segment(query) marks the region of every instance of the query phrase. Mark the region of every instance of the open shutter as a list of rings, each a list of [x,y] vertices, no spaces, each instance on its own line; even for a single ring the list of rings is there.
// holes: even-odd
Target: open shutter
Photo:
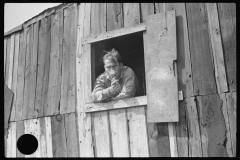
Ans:
[[[147,100],[147,122],[176,122],[179,120],[178,107],[178,97],[177,74],[177,70],[176,61],[177,57],[176,40],[176,23],[175,10],[162,13],[156,14],[148,16],[146,24],[147,29],[144,35],[144,52],[145,64],[146,78]]]

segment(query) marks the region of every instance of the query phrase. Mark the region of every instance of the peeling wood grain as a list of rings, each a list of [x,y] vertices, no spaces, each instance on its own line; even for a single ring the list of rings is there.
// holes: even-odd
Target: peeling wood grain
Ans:
[[[75,112],[76,105],[75,102],[75,98],[76,98],[75,94],[75,90],[76,86],[75,84],[76,64],[75,66],[76,58],[76,42],[77,34],[76,36],[77,30],[77,8],[76,4],[74,4],[70,7],[71,11],[71,15],[70,13],[71,18],[70,25],[71,30],[70,34],[69,45],[69,66],[68,84],[67,105],[68,107],[67,112]]]
[[[123,3],[107,3],[107,31],[109,31],[121,28],[123,27]]]
[[[186,7],[187,19],[189,35],[189,40],[191,57],[192,67],[192,72],[194,91],[194,95],[202,95],[213,94],[217,93],[217,91],[214,73],[214,68],[213,59],[211,55],[211,50],[208,28],[207,16],[206,11],[205,4],[201,3],[186,3]]]
[[[89,36],[90,32],[89,27],[90,29],[90,18],[91,4],[87,3],[81,3],[78,7],[78,19],[77,38],[76,59],[76,82],[77,92],[76,94],[78,98],[77,99],[77,106],[76,110],[77,114],[77,126],[79,141],[79,153],[80,157],[92,157],[94,156],[91,130],[91,116],[90,114],[86,114],[83,110],[84,105],[87,101],[91,101],[89,96],[91,91],[91,85],[89,84],[91,81],[91,75],[87,72],[86,68],[88,68],[91,63],[88,61],[91,59],[89,55],[84,52],[84,50],[89,49],[90,51],[90,46],[82,45],[81,38],[86,37],[84,36]]]
[[[14,94],[11,114],[10,121],[15,121],[16,107],[17,90],[18,76],[18,63],[19,47],[19,43],[20,43],[19,41],[20,33],[16,33],[15,35],[14,50],[14,58],[13,69],[12,86],[12,90]]]
[[[65,122],[66,138],[67,155],[67,157],[79,157],[79,148],[77,130],[75,117],[75,113],[71,113],[69,114],[65,114]]]
[[[48,96],[49,76],[50,56],[51,48],[51,16],[48,16],[46,20],[46,26],[45,39],[46,37],[44,52],[45,56],[44,70],[42,86],[42,98],[41,96],[43,112],[43,116],[46,116],[47,114],[47,110],[48,106],[47,104],[48,100]]]
[[[58,115],[56,116],[52,116],[51,119],[51,127],[52,139],[52,143],[53,157],[67,157],[66,139],[65,126],[65,119],[64,115]]]
[[[31,69],[30,82],[30,87],[31,85],[29,92],[28,112],[27,115],[28,119],[36,118],[37,117],[37,113],[35,113],[34,108],[35,108],[34,104],[35,104],[36,87],[37,65],[38,47],[38,38],[39,28],[39,24],[38,22],[35,24],[33,24],[32,29],[32,36],[30,38],[31,42],[32,40],[31,47],[31,64],[30,71]]]
[[[42,117],[43,116],[44,108],[42,103],[42,99],[43,95],[42,96],[43,84],[43,80],[45,61],[46,51],[47,33],[46,26],[47,28],[47,19],[45,18],[39,22],[39,40],[38,45],[37,68],[36,87],[35,92],[36,92],[34,109],[37,111],[38,111],[38,117]]]
[[[26,30],[24,30],[20,35],[20,44],[18,60],[19,65],[18,66],[18,75],[17,92],[16,107],[16,111],[15,120],[17,121],[22,119],[22,111],[24,95],[24,83],[25,65],[25,59],[26,41]]]
[[[91,6],[91,13],[90,17],[91,21],[90,35],[95,35],[97,34],[106,32],[106,23],[107,25],[106,20],[107,16],[106,11],[107,13],[106,7],[107,3],[92,3]]]
[[[29,95],[30,88],[33,86],[30,86],[30,78],[32,73],[31,72],[31,49],[32,43],[31,38],[33,30],[32,31],[32,26],[28,26],[30,27],[26,28],[26,49],[25,62],[25,66],[24,83],[25,81],[24,90],[24,97],[23,104],[22,119],[28,119],[27,113],[28,115],[28,109]]]
[[[221,110],[223,103],[219,95],[217,94],[213,95],[199,96],[197,98],[198,102],[201,119],[201,123],[199,124],[203,126],[199,128],[202,129],[203,127],[204,131],[202,133],[206,135],[205,138],[206,138],[207,146],[207,155],[205,156],[212,157],[224,157],[228,156],[226,146],[226,133],[227,131],[224,119],[223,120],[224,117]],[[202,146],[202,147],[206,147],[206,143]]]
[[[188,97],[190,98],[186,98],[187,108],[187,118],[188,122],[189,142],[189,157],[202,157],[202,150],[201,141],[200,132],[198,116],[196,102],[194,97]]]
[[[224,59],[222,46],[221,35],[219,24],[217,7],[216,3],[207,3],[206,6],[207,10],[210,34],[211,43],[212,47],[212,51],[214,60],[215,71],[215,75],[217,86],[218,92],[219,94],[225,92],[229,91],[228,90],[226,75]]]
[[[165,3],[165,10],[168,11],[172,10],[176,10],[176,28],[177,48],[177,60],[178,80],[178,91],[182,90],[183,92],[183,97],[189,97],[194,95],[193,92],[192,72],[191,66],[190,51],[189,45],[188,28],[186,15],[186,11],[185,4],[183,3]]]
[[[62,21],[64,20],[60,18],[63,18],[63,12],[61,11],[51,16],[51,47],[50,58],[49,77],[48,92],[47,107],[48,105],[46,115],[55,115],[59,113],[58,109],[60,101],[60,91],[61,81],[60,77],[61,73],[61,59],[62,47],[61,49],[62,43],[61,45],[62,39],[62,32],[60,27]]]
[[[226,126],[226,138],[227,136],[226,143],[226,147],[228,155],[228,157],[233,157],[233,153],[232,146],[230,126],[228,114],[227,102],[226,97],[226,93],[222,93],[221,95],[220,93],[220,97],[223,102],[222,109],[221,109],[222,111]]]
[[[62,65],[62,76],[61,89],[61,93],[60,110],[60,114],[62,114],[67,113],[68,107],[67,103],[68,93],[68,85],[69,67],[69,59],[70,55],[69,51],[70,45],[70,29],[68,28],[71,28],[71,18],[70,14],[71,10],[68,8],[66,9],[64,9],[63,16],[63,23],[64,21],[63,27],[64,25],[63,34],[63,48]]]
[[[230,127],[231,139],[233,153],[233,157],[236,157],[236,131],[237,127],[236,120],[237,122],[236,117],[236,112],[237,104],[236,106],[237,100],[236,101],[237,92],[229,92],[231,93],[226,93],[227,107],[228,111],[228,115]]]
[[[236,84],[237,86],[236,71],[236,23],[236,4],[234,3],[218,3],[217,6],[218,7],[219,23],[221,32],[222,44],[225,62],[225,66],[228,84],[229,90],[231,92],[237,91]]]

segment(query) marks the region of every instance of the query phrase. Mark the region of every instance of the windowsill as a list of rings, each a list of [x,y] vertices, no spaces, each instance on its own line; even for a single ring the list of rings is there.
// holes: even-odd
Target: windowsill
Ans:
[[[95,103],[85,104],[84,111],[87,112],[92,112],[103,111],[116,109],[127,108],[138,106],[148,105],[147,104],[147,96],[138,96],[140,97],[126,98],[125,98],[108,102],[106,103]]]

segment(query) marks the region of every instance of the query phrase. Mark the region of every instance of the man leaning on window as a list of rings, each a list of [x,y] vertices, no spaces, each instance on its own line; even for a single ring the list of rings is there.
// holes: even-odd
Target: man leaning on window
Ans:
[[[91,94],[92,100],[92,102],[107,102],[111,100],[115,100],[124,98],[128,98],[141,95],[140,94],[141,90],[138,83],[138,80],[134,72],[130,67],[124,66],[123,65],[119,52],[113,48],[111,51],[109,51],[104,55],[103,60],[105,72],[98,76],[95,82],[94,88]]]

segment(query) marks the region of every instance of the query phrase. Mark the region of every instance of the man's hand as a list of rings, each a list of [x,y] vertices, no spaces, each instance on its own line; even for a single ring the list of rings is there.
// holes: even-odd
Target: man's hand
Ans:
[[[119,85],[119,80],[114,77],[111,82],[111,86],[109,87],[111,94],[115,95],[114,96],[120,92],[121,88],[120,83]]]

